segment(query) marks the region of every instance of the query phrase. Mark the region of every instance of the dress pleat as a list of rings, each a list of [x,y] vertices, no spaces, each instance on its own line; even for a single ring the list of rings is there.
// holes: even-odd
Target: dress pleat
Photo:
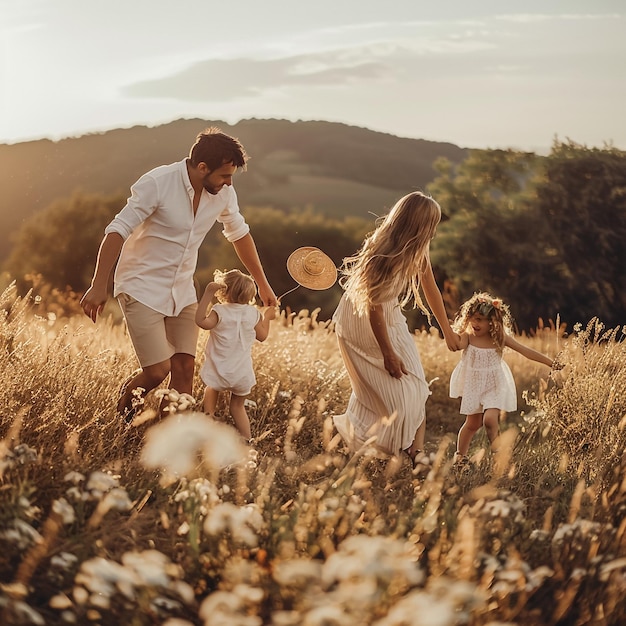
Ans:
[[[335,426],[343,438],[353,449],[357,449],[373,437],[375,446],[388,453],[395,454],[411,446],[417,430],[425,418],[425,403],[430,394],[414,338],[408,330],[408,326],[397,299],[384,303],[382,307],[392,345],[408,372],[399,379],[392,377],[385,369],[382,353],[371,328],[368,316],[359,316],[348,297],[344,294],[333,317],[339,346],[352,387],[346,413],[334,416]]]

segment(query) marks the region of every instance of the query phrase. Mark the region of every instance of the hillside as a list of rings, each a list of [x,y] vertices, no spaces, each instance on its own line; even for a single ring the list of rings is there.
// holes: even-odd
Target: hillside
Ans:
[[[237,175],[236,186],[242,206],[269,206],[283,210],[296,210],[309,207],[316,211],[337,216],[377,214],[401,195],[413,189],[423,189],[434,177],[433,162],[440,156],[459,163],[465,156],[467,151],[453,144],[403,138],[337,123],[249,119],[231,126],[222,122],[194,119],[176,121],[153,128],[140,126],[56,141],[42,140],[0,146],[0,260],[6,259],[11,245],[11,236],[28,217],[60,198],[68,197],[75,191],[126,195],[131,184],[143,173],[156,166],[178,160],[187,154],[196,134],[208,126],[216,125],[241,140],[251,157],[247,172]]]

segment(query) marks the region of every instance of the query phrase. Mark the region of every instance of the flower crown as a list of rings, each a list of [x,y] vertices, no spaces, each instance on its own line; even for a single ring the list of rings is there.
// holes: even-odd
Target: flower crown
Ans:
[[[494,309],[501,313],[502,311],[502,301],[499,299],[488,300],[483,297],[477,299],[475,304],[472,308],[477,312],[485,317],[489,317]]]

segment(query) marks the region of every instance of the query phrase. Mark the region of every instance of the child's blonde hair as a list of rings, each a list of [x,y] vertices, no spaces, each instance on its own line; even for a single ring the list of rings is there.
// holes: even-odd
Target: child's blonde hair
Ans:
[[[470,323],[471,318],[475,313],[479,313],[489,320],[489,325],[490,334],[500,353],[503,351],[505,342],[505,334],[512,334],[513,330],[513,322],[509,308],[500,298],[496,298],[486,292],[476,292],[470,299],[463,303],[453,323],[452,327],[455,332],[460,333],[465,332]]]
[[[399,296],[403,307],[413,299],[415,305],[429,317],[429,313],[422,301],[419,292],[420,279],[428,260],[430,242],[441,219],[441,209],[434,199],[420,192],[413,192],[402,197],[386,215],[380,219],[375,231],[368,235],[357,253],[343,260],[341,283],[360,315],[366,314],[371,306]]]
[[[224,286],[216,292],[216,296],[219,302],[223,303],[254,304],[257,292],[257,286],[251,276],[243,273],[240,270],[235,269],[227,271],[216,270],[214,273],[214,281]]]

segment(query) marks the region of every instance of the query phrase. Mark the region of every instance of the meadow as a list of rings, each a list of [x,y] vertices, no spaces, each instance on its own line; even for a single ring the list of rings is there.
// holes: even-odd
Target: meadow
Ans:
[[[406,458],[381,458],[370,445],[351,456],[332,427],[332,415],[344,411],[350,390],[330,323],[317,320],[317,312],[280,313],[265,343],[254,345],[257,382],[248,403],[255,443],[245,447],[229,424],[211,421],[197,410],[203,387],[197,378],[193,398],[163,389],[149,395],[131,426],[116,418],[114,407],[120,383],[136,366],[129,340],[114,313],[95,324],[57,303],[64,298],[52,293],[19,297],[11,284],[0,294],[0,365],[4,388],[0,403],[0,623],[32,625],[294,626],[617,625],[626,621],[626,347],[622,328],[605,329],[599,320],[567,330],[556,319],[519,340],[557,359],[563,368],[554,382],[545,368],[514,353],[506,353],[519,392],[519,411],[502,418],[502,447],[492,456],[482,433],[472,442],[470,471],[458,472],[451,466],[455,435],[461,423],[458,400],[448,398],[448,378],[460,355],[450,352],[434,330],[414,334],[432,392],[427,405],[428,464],[413,470]],[[156,407],[163,396],[169,403],[169,415],[159,420]]]

